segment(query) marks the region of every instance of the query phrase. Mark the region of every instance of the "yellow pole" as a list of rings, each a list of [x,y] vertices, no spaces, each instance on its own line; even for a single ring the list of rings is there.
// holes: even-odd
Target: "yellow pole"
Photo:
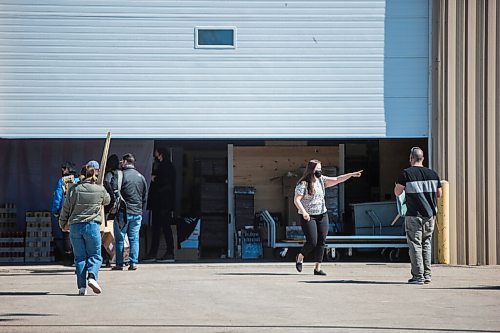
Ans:
[[[449,234],[449,183],[446,181],[441,181],[442,191],[442,196],[438,200],[437,230],[438,257],[438,263],[443,264],[450,264]]]

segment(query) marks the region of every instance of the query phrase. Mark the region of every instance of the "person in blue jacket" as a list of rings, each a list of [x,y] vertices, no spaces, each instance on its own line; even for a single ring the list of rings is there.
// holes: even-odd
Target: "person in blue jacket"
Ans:
[[[54,240],[55,249],[59,260],[63,260],[67,264],[72,264],[72,253],[69,235],[67,232],[62,232],[59,226],[59,217],[64,201],[64,197],[68,187],[64,182],[65,177],[73,175],[75,184],[79,182],[75,168],[75,164],[68,161],[61,165],[61,178],[58,180],[53,192],[51,209],[52,229]]]

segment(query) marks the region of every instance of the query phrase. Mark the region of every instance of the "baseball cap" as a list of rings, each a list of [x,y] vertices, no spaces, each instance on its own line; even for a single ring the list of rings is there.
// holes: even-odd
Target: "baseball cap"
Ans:
[[[98,170],[99,168],[99,163],[97,161],[93,160],[89,161],[86,165],[86,166],[91,167]]]

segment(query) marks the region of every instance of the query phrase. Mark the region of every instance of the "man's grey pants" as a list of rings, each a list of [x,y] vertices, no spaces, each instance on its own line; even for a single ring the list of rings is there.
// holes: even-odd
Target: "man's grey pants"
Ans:
[[[405,216],[405,229],[411,262],[411,271],[413,278],[418,280],[431,279],[431,251],[432,237],[435,221],[435,217],[423,217]]]

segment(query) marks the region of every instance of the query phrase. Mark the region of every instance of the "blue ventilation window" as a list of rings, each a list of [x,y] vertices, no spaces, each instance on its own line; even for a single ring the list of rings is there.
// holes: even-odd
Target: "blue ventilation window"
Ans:
[[[195,27],[195,48],[236,48],[236,28],[232,27]]]

